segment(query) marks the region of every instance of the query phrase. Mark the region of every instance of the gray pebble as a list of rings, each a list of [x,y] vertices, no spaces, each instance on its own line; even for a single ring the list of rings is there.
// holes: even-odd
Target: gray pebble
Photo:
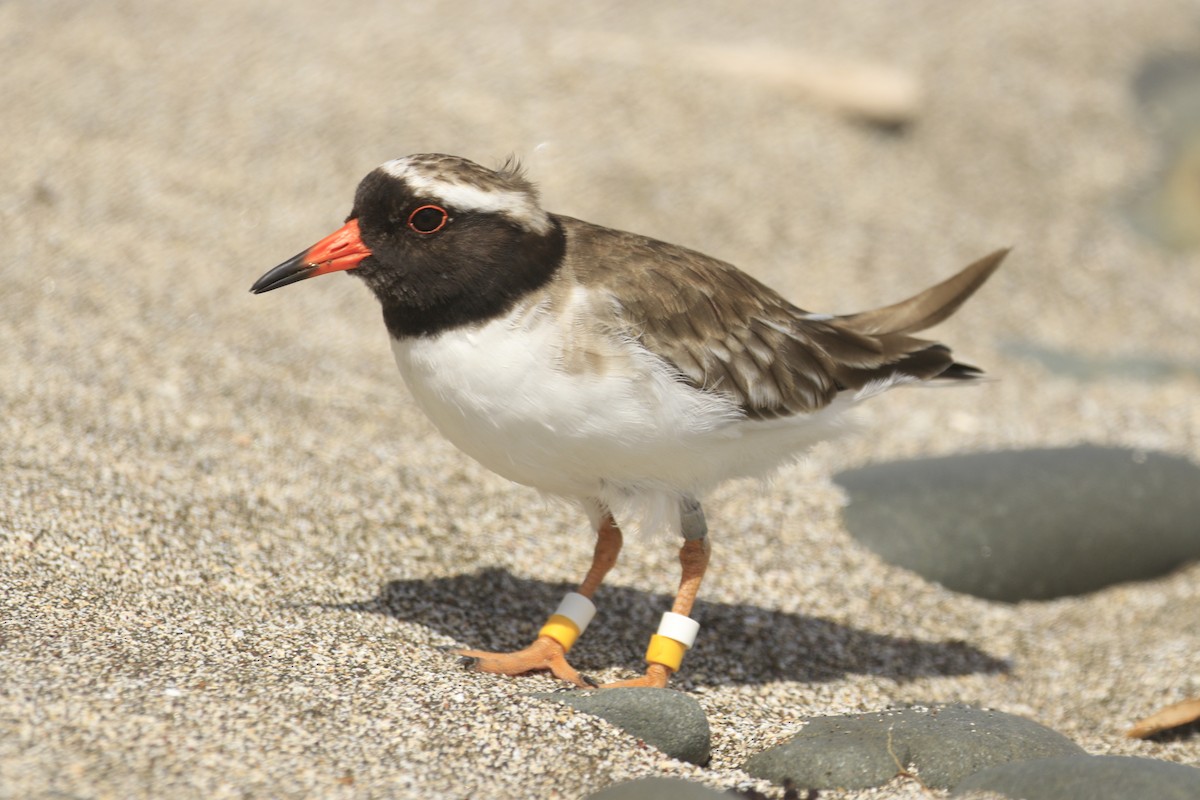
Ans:
[[[866,788],[881,785],[914,764],[923,783],[934,788],[951,788],[964,777],[992,765],[1025,759],[1084,754],[1083,750],[1065,736],[1028,719],[996,711],[955,705],[936,707],[916,707],[875,713],[811,718],[803,730],[787,742],[752,756],[742,768],[751,775],[778,783],[790,778],[798,788]]]
[[[696,700],[686,694],[668,689],[629,687],[593,691],[587,690],[532,694],[534,698],[563,703],[580,711],[602,718],[674,758],[700,765],[707,763],[710,755],[710,731],[707,718]]]
[[[1157,800],[1195,800],[1200,797],[1200,770],[1189,766],[1145,758],[1114,756],[1079,756],[1042,759],[998,765],[970,775],[955,787],[955,797],[970,791],[993,791],[1009,797],[1031,800],[1127,800],[1131,798],[1153,798]]]
[[[1008,602],[1082,594],[1116,583],[1160,576],[1200,556],[1200,468],[1185,459],[1154,453],[1088,446],[1073,448],[984,453],[877,465],[841,473],[834,479],[847,490],[850,501],[843,514],[850,534],[887,560],[954,590]]]
[[[1167,249],[1180,250],[1193,249],[1200,244],[1200,224],[1196,212],[1198,182],[1188,179],[1194,174],[1200,139],[1200,59],[1190,49],[1155,53],[1149,56],[1137,73],[1132,88],[1140,109],[1160,143],[1159,164],[1154,173],[1146,178],[1125,204],[1126,216],[1136,229]]]
[[[611,786],[601,791],[587,796],[586,800],[729,800],[729,796],[718,792],[700,784],[678,779],[651,777],[625,782]]]
[[[1004,342],[1000,348],[1006,355],[1035,362],[1058,377],[1066,377],[1076,381],[1087,382],[1117,378],[1125,380],[1149,383],[1165,381],[1178,376],[1200,376],[1200,361],[1176,358],[1150,352],[1126,354],[1094,354],[1070,347],[1052,347],[1037,342],[1015,339]]]

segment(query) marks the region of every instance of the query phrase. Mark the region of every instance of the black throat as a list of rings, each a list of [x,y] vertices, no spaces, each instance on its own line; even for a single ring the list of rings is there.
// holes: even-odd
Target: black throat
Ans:
[[[430,262],[406,271],[404,278],[381,270],[356,270],[380,300],[385,323],[392,338],[428,336],[456,328],[495,319],[512,309],[519,300],[547,284],[560,268],[565,254],[566,238],[561,224],[551,216],[552,228],[544,234],[511,227],[502,241],[490,240],[487,247],[468,247],[431,257]],[[458,225],[469,226],[471,220],[461,220]]]

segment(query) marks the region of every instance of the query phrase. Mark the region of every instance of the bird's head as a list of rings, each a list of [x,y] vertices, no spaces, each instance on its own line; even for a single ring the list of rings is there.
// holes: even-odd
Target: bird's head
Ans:
[[[561,261],[565,242],[560,225],[539,204],[536,190],[512,161],[495,171],[458,157],[426,153],[389,161],[372,171],[358,185],[352,210],[343,227],[263,275],[250,289],[258,294],[326,273],[346,270],[363,279],[381,301],[390,331],[396,336],[419,335],[494,316],[512,305],[517,298],[547,281]]]

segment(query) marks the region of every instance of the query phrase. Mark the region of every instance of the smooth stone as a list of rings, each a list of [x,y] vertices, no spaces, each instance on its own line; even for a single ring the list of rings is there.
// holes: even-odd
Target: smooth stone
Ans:
[[[834,477],[850,497],[843,518],[851,535],[891,563],[907,568],[950,589],[989,599],[1013,602],[1076,595],[1122,582],[1159,577],[1200,556],[1200,467],[1180,457],[1122,449],[1083,446],[1074,448],[995,452],[882,464],[843,472]]]
[[[1030,800],[1128,800],[1132,798],[1152,798],[1156,800],[1195,800],[1200,797],[1200,768],[1146,758],[1117,756],[1079,756],[1018,762],[992,767],[970,775],[957,785],[952,796],[959,796],[969,791],[993,791],[1008,797]]]
[[[1143,114],[1156,126],[1171,131],[1188,126],[1195,120],[1200,120],[1200,56],[1190,50],[1173,50],[1150,54],[1141,64],[1132,82],[1132,92]]]
[[[1134,228],[1164,248],[1182,251],[1200,246],[1200,183],[1195,178],[1200,162],[1200,59],[1192,52],[1179,51],[1152,55],[1143,65],[1133,82],[1133,90],[1141,110],[1149,119],[1158,136],[1160,147],[1159,163],[1153,174],[1149,176],[1128,196],[1123,205],[1126,218]]]
[[[1048,371],[1058,376],[1067,377],[1080,381],[1095,381],[1114,378],[1148,383],[1169,380],[1179,377],[1200,375],[1200,361],[1175,359],[1156,354],[1142,353],[1127,355],[1087,354],[1073,350],[1049,347],[1037,343],[1019,340],[1011,340],[1001,344],[1000,349],[1007,355],[1037,362]]]
[[[680,779],[649,777],[616,784],[598,792],[587,796],[584,800],[730,800],[728,794],[718,792],[706,786]]]
[[[711,739],[708,721],[698,702],[684,693],[668,689],[628,687],[597,690],[579,690],[531,694],[533,698],[562,703],[583,712],[602,718],[674,758],[699,765],[707,763],[710,756]]]
[[[790,779],[798,789],[859,789],[882,785],[914,764],[923,783],[934,788],[951,788],[966,776],[993,765],[1027,759],[1084,754],[1083,750],[1064,735],[1024,718],[997,711],[990,711],[959,705],[916,707],[874,713],[810,718],[807,726],[791,740],[750,757],[743,768],[749,774],[781,784]]]

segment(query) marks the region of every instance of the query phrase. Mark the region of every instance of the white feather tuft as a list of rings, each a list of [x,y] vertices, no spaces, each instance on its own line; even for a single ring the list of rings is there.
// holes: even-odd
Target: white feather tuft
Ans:
[[[393,177],[404,181],[414,192],[438,198],[456,210],[500,214],[535,233],[546,234],[551,228],[551,222],[547,213],[540,208],[535,194],[531,191],[482,188],[473,184],[459,182],[440,176],[421,171],[407,157],[386,162],[380,168]]]

